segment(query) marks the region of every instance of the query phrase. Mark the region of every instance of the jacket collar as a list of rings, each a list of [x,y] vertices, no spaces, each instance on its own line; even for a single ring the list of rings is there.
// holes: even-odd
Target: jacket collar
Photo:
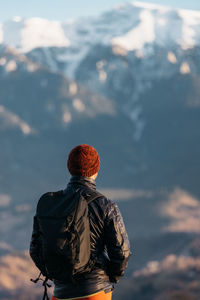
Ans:
[[[78,185],[82,185],[90,188],[96,190],[96,183],[94,179],[93,181],[93,179],[89,177],[79,176],[75,175],[77,176],[72,176],[68,184],[69,185],[73,184]]]

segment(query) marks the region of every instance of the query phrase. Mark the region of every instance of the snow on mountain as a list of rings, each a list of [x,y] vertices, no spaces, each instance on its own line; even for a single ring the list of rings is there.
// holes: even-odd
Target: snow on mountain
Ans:
[[[145,10],[141,12],[140,17],[140,21],[139,25],[129,31],[124,35],[120,37],[116,37],[112,39],[112,43],[115,45],[116,44],[129,51],[134,50],[138,50],[144,47],[145,44],[154,42],[155,38],[154,23],[154,19],[150,12]],[[142,32],[145,34],[141,35],[141,33]]]
[[[157,45],[164,46],[171,44],[175,44],[180,45],[183,49],[191,48],[200,43],[200,12],[197,11],[183,10],[182,9],[176,10],[166,7],[165,7],[137,2],[133,2],[129,6],[132,11],[137,8],[140,10],[137,16],[137,20],[138,24],[132,28],[127,32],[121,36],[116,37],[112,39],[112,43],[121,46],[129,51],[143,49],[145,45],[151,43],[155,42]],[[122,6],[121,10],[127,10],[127,5],[123,7]]]
[[[75,78],[75,72],[82,61],[96,44],[113,47],[113,52],[118,54],[127,55],[127,52],[134,51],[136,56],[140,58],[151,56],[154,51],[155,46],[168,48],[170,52],[178,47],[183,50],[192,48],[200,44],[200,12],[187,10],[175,9],[167,7],[137,2],[133,2],[119,6],[110,11],[106,12],[98,17],[82,18],[75,21],[70,20],[62,23],[49,21],[37,18],[33,18],[25,20],[16,17],[11,21],[0,26],[0,41],[20,50],[22,52],[29,52],[36,62],[46,65],[55,71],[64,71],[70,78]]]
[[[0,35],[0,39],[1,43],[3,43],[18,49],[22,52],[26,52],[30,51],[35,48],[42,47],[68,47],[70,43],[65,34],[62,27],[62,23],[55,21],[49,21],[44,19],[38,18],[32,18],[24,20],[16,16],[13,20],[1,24],[0,30],[1,34]]]
[[[13,20],[0,24],[0,43],[4,43],[16,48],[23,52],[27,52],[39,47],[68,47],[74,50],[75,53],[85,52],[91,44],[100,43],[119,45],[129,51],[138,49],[143,50],[145,45],[155,43],[159,45],[165,45],[170,43],[174,43],[185,48],[190,48],[200,43],[200,12],[180,9],[174,9],[167,7],[145,3],[134,1],[136,2],[129,3],[119,6],[112,10],[107,12],[96,18],[83,18],[76,21],[60,22],[47,20],[39,18],[22,19],[18,17],[13,18]]]

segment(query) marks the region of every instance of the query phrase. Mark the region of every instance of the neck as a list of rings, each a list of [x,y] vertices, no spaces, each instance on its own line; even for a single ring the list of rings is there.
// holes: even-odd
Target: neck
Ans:
[[[95,180],[96,180],[97,174],[93,174],[95,175],[89,177],[90,179]]]

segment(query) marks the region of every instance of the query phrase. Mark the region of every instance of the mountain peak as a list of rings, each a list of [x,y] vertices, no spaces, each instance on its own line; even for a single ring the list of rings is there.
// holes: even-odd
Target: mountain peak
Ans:
[[[22,52],[28,52],[35,48],[44,47],[69,47],[70,43],[63,30],[62,24],[57,21],[51,21],[44,19],[36,17],[26,19],[22,19],[22,18],[18,16],[13,18],[13,19],[2,24],[0,24],[0,42],[11,46],[11,47],[19,49]]]
[[[123,11],[123,14],[127,14],[127,17],[133,25],[126,32],[121,35],[115,36],[112,40],[112,44],[119,46],[128,51],[143,50],[147,44],[155,44],[162,46],[177,45],[184,49],[189,49],[200,43],[200,34],[198,30],[200,23],[200,11],[196,11],[183,9],[177,9],[166,6],[136,1],[134,1],[118,8],[119,11]]]
[[[90,46],[94,44],[103,43],[109,45],[119,46],[127,51],[141,50],[144,51],[146,46],[155,44],[164,47],[168,46],[172,47],[177,45],[184,49],[192,48],[200,43],[200,33],[198,29],[200,25],[200,11],[196,11],[181,9],[175,9],[165,6],[137,1],[134,1],[129,3],[123,4],[110,11],[106,12],[98,17],[91,17],[66,22],[52,21],[36,17],[25,19],[16,16],[11,20],[0,25],[0,43],[4,43],[25,53],[37,48],[45,48],[54,47],[75,49],[70,51],[76,53],[80,52],[80,56],[85,54]]]

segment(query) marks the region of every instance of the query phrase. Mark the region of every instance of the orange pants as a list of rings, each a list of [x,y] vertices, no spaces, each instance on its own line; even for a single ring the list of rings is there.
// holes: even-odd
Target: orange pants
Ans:
[[[71,300],[69,299],[78,300],[111,300],[112,298],[112,292],[106,293],[103,291],[100,292],[93,295],[87,296],[85,297],[75,298],[61,299],[64,300]],[[61,300],[57,298],[53,296],[52,296],[51,300]]]

